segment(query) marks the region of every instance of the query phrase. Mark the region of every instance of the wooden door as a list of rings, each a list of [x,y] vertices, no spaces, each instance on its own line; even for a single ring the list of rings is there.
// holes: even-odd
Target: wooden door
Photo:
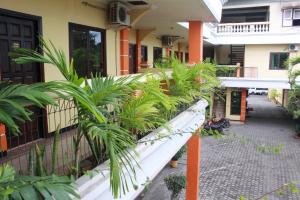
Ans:
[[[129,73],[132,74],[136,73],[137,72],[136,63],[136,45],[134,44],[129,44]]]
[[[2,81],[11,81],[15,83],[19,83],[30,84],[42,81],[41,80],[41,70],[39,65],[34,63],[32,64],[20,65],[16,64],[10,59],[9,54],[14,48],[20,47],[25,48],[36,49],[38,44],[37,37],[37,22],[33,20],[19,18],[6,15],[0,15],[0,75]],[[8,144],[9,148],[15,147],[22,144],[32,141],[40,137],[39,130],[42,125],[42,117],[37,117],[42,115],[42,110],[38,108],[34,107],[30,107],[33,113],[32,117],[32,121],[20,125],[21,132],[19,136],[14,136],[8,132],[7,134],[8,140]]]

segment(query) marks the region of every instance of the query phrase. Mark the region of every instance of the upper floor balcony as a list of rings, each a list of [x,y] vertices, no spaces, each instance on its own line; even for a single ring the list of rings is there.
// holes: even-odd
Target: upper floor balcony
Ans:
[[[225,34],[239,33],[237,34],[244,33],[265,33],[270,31],[270,24],[267,20],[266,22],[255,22],[237,23],[222,23],[217,25],[216,29],[216,33]]]

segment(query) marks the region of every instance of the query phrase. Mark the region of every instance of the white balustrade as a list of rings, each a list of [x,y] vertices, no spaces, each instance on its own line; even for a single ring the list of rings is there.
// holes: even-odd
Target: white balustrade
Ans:
[[[260,33],[269,32],[270,28],[270,26],[269,22],[253,22],[249,23],[228,23],[218,24],[217,29],[217,33]]]

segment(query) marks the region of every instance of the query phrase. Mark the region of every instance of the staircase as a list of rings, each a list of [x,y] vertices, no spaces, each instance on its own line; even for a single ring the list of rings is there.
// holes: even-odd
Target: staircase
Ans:
[[[244,65],[244,57],[245,49],[245,45],[231,45],[231,64],[233,65],[237,65],[235,64],[240,63],[240,66],[243,67]]]

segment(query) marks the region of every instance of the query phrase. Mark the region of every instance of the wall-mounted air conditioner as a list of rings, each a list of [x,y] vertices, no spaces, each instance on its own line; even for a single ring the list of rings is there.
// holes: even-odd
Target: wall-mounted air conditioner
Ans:
[[[299,49],[299,47],[297,45],[293,44],[289,44],[288,49],[290,51],[298,51]]]
[[[162,46],[165,47],[172,47],[173,45],[173,37],[171,36],[164,35],[166,36],[162,36]]]
[[[116,2],[111,2],[108,7],[108,16],[109,24],[111,25],[128,26],[130,25],[130,16],[128,13],[128,7],[124,4],[121,2],[120,2],[114,1]]]

